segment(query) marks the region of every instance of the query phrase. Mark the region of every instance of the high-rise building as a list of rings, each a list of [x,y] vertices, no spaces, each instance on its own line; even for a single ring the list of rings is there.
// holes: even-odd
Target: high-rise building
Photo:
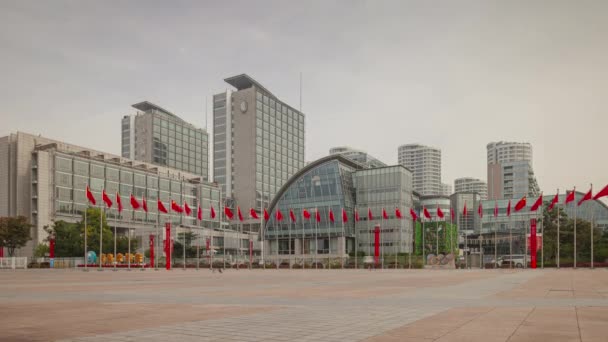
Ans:
[[[304,114],[280,100],[266,88],[246,74],[225,78],[225,82],[236,88],[213,96],[214,152],[214,180],[219,183],[229,206],[239,206],[246,209],[253,208],[257,210],[268,206],[274,196],[288,179],[304,166],[305,118]],[[247,226],[243,229],[259,229],[259,222],[256,226]]]
[[[482,200],[487,200],[487,183],[479,179],[468,177],[462,177],[464,178],[459,178],[454,181],[455,193],[475,193],[479,194]]]
[[[442,188],[442,195],[445,196],[449,196],[453,193],[453,189],[451,185],[446,183],[443,183],[441,184]]]
[[[135,115],[125,115],[122,120],[122,157],[176,169],[189,173],[201,176],[203,181],[208,181],[209,177],[208,134],[206,130],[197,127],[183,120],[174,114],[150,102],[144,101],[131,106],[139,111]]]
[[[375,158],[363,151],[354,149],[346,146],[342,146],[340,147],[335,147],[330,149],[330,155],[339,154],[347,158],[362,164],[368,167],[381,167],[386,166],[386,164]]]
[[[532,166],[532,146],[528,143],[506,142],[492,142],[487,145],[488,177],[488,199],[492,200],[499,199],[519,198],[525,195],[530,197],[537,196],[540,191]]]
[[[409,144],[398,147],[398,163],[413,171],[413,181],[414,191],[418,192],[421,196],[432,195],[441,195],[443,192],[441,180],[441,150],[436,148],[419,144]]]

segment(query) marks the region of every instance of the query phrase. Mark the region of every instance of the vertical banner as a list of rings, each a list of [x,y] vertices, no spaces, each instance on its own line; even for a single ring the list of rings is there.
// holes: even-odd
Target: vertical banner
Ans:
[[[376,266],[379,262],[379,258],[380,248],[379,242],[380,244],[380,227],[378,226],[376,226],[374,232],[374,259]]]
[[[4,248],[1,244],[0,246],[0,258],[3,258],[4,256]]]
[[[49,240],[49,252],[50,264],[50,268],[54,268],[55,249],[55,240],[54,238]]]
[[[171,236],[171,224],[172,223],[169,222],[165,223],[165,254],[166,260],[165,262],[166,266],[166,270],[171,270],[171,254],[173,249],[172,242],[173,242]]]
[[[154,249],[155,243],[154,245],[155,237],[153,234],[149,235],[149,241],[150,257],[149,255],[150,262],[150,266],[151,268],[155,267],[155,263],[154,265],[155,259],[155,253]]]
[[[530,224],[531,225],[530,232],[530,246],[531,264],[531,268],[536,270],[537,266],[537,236],[536,238],[537,224],[536,219],[531,219]]]

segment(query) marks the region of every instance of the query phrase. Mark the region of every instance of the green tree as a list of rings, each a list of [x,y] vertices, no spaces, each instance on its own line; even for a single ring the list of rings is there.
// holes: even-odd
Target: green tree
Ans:
[[[174,253],[176,257],[180,258],[183,254],[183,243],[184,241],[186,246],[185,250],[187,258],[192,258],[196,257],[196,246],[192,246],[192,242],[197,240],[198,235],[192,232],[182,232],[177,234],[177,239],[174,243]]]
[[[33,227],[24,216],[19,216],[15,217],[0,217],[0,246],[7,247],[9,256],[14,256],[15,249],[25,246],[28,241],[31,240],[31,228]]]
[[[128,253],[129,241],[128,236],[118,236],[116,240],[117,252],[118,253],[124,253],[122,254]],[[132,238],[131,239],[131,253],[134,254],[136,250],[138,245],[138,241],[136,239]],[[113,253],[113,245],[111,250]]]
[[[113,235],[112,231],[108,225],[105,213],[102,216],[100,208],[87,208],[87,251],[95,251],[99,256],[100,232],[100,220],[101,220],[103,244],[103,253],[113,252]],[[84,235],[85,223],[83,214],[83,220],[77,224],[80,233]],[[84,236],[82,238],[84,241]]]
[[[44,229],[49,235],[47,242],[50,238],[55,237],[55,255],[58,257],[82,257],[84,253],[83,237],[78,223],[69,223],[61,220],[55,222],[50,226],[45,226]]]
[[[34,251],[34,257],[37,258],[41,258],[47,256],[47,253],[49,253],[49,246],[45,244],[41,243],[39,243],[36,247]]]

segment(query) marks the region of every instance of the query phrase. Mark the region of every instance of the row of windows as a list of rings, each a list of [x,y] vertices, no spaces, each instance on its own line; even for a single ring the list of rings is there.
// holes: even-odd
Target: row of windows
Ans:
[[[262,102],[262,104],[269,106],[270,109],[274,109],[283,114],[289,116],[287,117],[293,118],[299,122],[304,122],[304,116],[296,111],[294,111],[290,108],[280,102],[276,101],[272,98],[263,93],[258,91],[256,94],[256,100]]]
[[[179,136],[186,137],[191,137],[201,141],[207,141],[207,134],[204,134],[201,130],[189,128],[189,127],[172,122],[167,120],[164,120],[156,115],[153,120],[154,128],[155,133],[158,127],[159,131],[166,132],[169,134],[172,134],[169,132],[173,132]]]

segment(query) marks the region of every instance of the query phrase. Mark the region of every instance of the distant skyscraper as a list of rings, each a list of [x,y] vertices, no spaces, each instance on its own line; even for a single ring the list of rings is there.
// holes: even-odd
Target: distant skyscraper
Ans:
[[[442,195],[445,196],[449,196],[453,193],[451,184],[443,183],[441,184],[442,188]]]
[[[443,194],[441,179],[441,150],[437,148],[416,144],[401,145],[398,149],[398,158],[399,164],[403,165],[413,172],[413,182],[414,190],[423,196],[430,195],[439,195]]]
[[[284,183],[304,165],[304,114],[280,100],[262,85],[245,74],[224,79],[227,83],[236,88],[236,91],[230,90],[213,96],[214,154],[214,179],[222,186],[223,196],[230,199],[243,210],[251,208],[259,209],[268,206],[273,197]]]
[[[454,193],[475,193],[479,194],[482,200],[487,200],[487,184],[483,181],[475,178],[467,177],[463,178],[459,178],[455,180],[454,185],[455,189]]]
[[[193,174],[200,175],[204,181],[208,181],[209,176],[208,143],[208,134],[206,130],[196,127],[180,118],[174,114],[150,102],[144,101],[131,106],[139,111],[136,115],[125,115],[122,120],[122,157],[126,158],[181,170]]]
[[[339,154],[349,159],[371,168],[380,167],[386,166],[386,164],[375,158],[363,151],[358,150],[345,146],[335,147],[330,149],[330,155]]]
[[[535,177],[532,166],[532,146],[528,143],[506,142],[492,142],[487,145],[488,177],[488,199],[492,200],[497,199],[519,198],[525,195],[530,197],[537,196],[540,190]]]

